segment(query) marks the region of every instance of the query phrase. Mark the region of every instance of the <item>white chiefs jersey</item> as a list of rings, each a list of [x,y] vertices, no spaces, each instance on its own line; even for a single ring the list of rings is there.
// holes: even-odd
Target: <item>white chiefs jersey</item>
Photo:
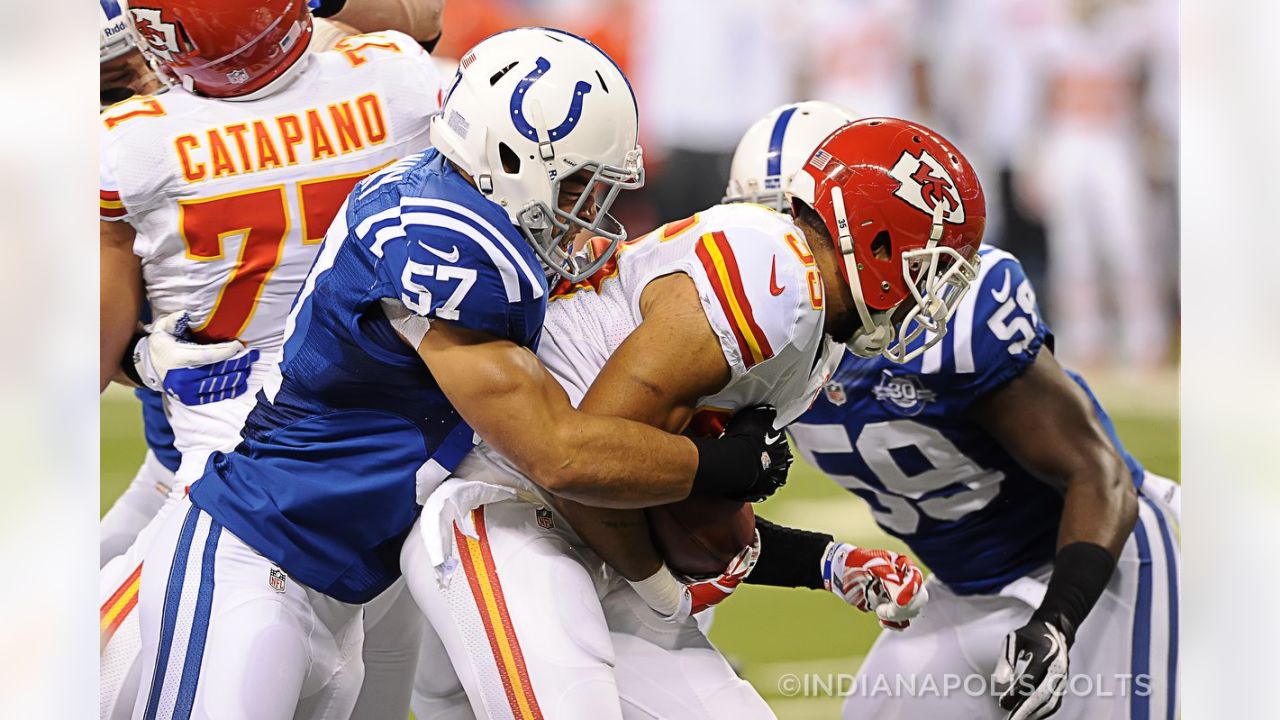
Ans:
[[[398,32],[345,37],[332,51],[307,53],[299,62],[307,63],[284,89],[260,99],[238,102],[203,98],[177,88],[158,96],[133,98],[105,110],[101,115],[100,218],[128,222],[137,233],[132,250],[140,258],[146,293],[153,317],[186,310],[195,336],[206,341],[237,339],[262,353],[250,376],[248,392],[237,398],[191,407],[167,398],[165,406],[182,459],[176,479],[183,486],[201,475],[209,452],[233,450],[256,393],[282,348],[287,314],[330,225],[355,183],[372,171],[429,146],[429,118],[439,109],[442,91],[438,69],[418,43]]]
[[[731,370],[731,381],[717,393],[701,398],[688,430],[695,433],[717,433],[734,411],[763,403],[777,408],[776,428],[787,425],[806,411],[842,358],[844,347],[824,334],[825,300],[821,278],[803,233],[789,217],[755,204],[718,205],[623,244],[610,262],[590,278],[575,284],[560,282],[550,294],[537,356],[577,405],[615,350],[641,324],[640,298],[651,280],[679,272],[692,278],[704,311]],[[470,533],[467,510],[514,496],[536,503],[546,503],[542,491],[486,443],[481,443],[460,465],[450,480],[428,494],[420,493],[427,553],[437,567],[445,561],[454,521]],[[681,347],[666,347],[660,351],[681,354]]]
[[[803,234],[789,217],[757,204],[719,205],[623,244],[613,259],[594,277],[573,285],[563,282],[551,291],[538,356],[577,404],[618,346],[641,323],[640,296],[653,279],[677,272],[692,278],[707,317],[718,338],[732,374],[729,384],[716,394],[699,399],[700,424],[711,419],[711,427],[693,427],[693,431],[712,430],[736,410],[765,403],[778,409],[777,426],[785,425],[807,410],[833,366],[825,360],[838,361],[841,346],[824,339],[825,301],[821,279]],[[669,353],[680,353],[682,348],[666,348]]]
[[[209,342],[234,338],[272,354],[282,343],[286,315],[331,222],[354,184],[371,171],[428,146],[428,120],[440,106],[441,84],[437,69],[420,45],[402,33],[388,32],[343,38],[332,51],[308,53],[300,62],[308,63],[285,89],[258,100],[239,102],[203,98],[177,88],[156,97],[134,97],[101,113],[100,218],[128,221],[137,232],[133,250],[141,259],[148,300],[155,315],[189,311],[196,336]]]
[[[574,284],[563,281],[551,291],[537,356],[563,387],[576,407],[615,350],[641,323],[640,299],[650,281],[678,272],[690,276],[731,371],[730,382],[717,393],[700,399],[689,432],[717,434],[734,411],[764,403],[777,408],[776,427],[787,425],[806,411],[842,356],[843,346],[824,335],[825,296],[816,264],[801,230],[786,216],[754,203],[715,206],[623,244],[612,259],[592,277]],[[457,475],[538,495],[536,487],[484,443],[460,466]],[[680,355],[684,349],[670,346],[661,351]]]

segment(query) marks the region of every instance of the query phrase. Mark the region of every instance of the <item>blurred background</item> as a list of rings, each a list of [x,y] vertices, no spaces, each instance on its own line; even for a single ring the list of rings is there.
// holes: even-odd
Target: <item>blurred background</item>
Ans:
[[[501,29],[532,24],[555,26],[583,35],[603,47],[631,78],[640,106],[648,184],[620,200],[618,213],[634,235],[713,204],[722,197],[733,149],[747,127],[777,105],[805,99],[836,101],[861,114],[913,118],[940,131],[966,153],[981,176],[988,200],[987,241],[1019,255],[1037,288],[1043,312],[1057,335],[1057,356],[1087,377],[1113,416],[1127,448],[1154,472],[1179,479],[1177,348],[1179,332],[1178,273],[1178,32],[1176,0],[484,0],[455,0],[446,4],[444,35],[435,55],[455,59],[478,41]],[[745,587],[719,610],[710,635],[785,719],[838,717],[839,699],[790,698],[779,690],[779,679],[790,673],[853,673],[877,634],[877,625],[826,593]],[[876,527],[864,503],[812,469],[799,464],[787,489],[762,507],[759,514],[781,523],[825,531],[856,544],[905,549]],[[136,471],[145,450],[137,404],[131,393],[115,386],[101,397],[101,511],[105,512]]]

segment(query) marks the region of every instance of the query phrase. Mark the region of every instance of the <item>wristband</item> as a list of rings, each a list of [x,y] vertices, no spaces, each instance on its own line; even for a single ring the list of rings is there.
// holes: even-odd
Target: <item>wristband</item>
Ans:
[[[674,576],[664,563],[659,570],[649,577],[639,581],[627,581],[646,604],[665,617],[671,617],[679,610],[682,596],[683,586]]]
[[[1106,549],[1097,544],[1088,542],[1075,542],[1060,549],[1055,557],[1053,574],[1040,607],[1032,614],[1032,619],[1052,623],[1063,632],[1069,646],[1074,642],[1076,631],[1102,594],[1114,570],[1116,561]]]
[[[822,568],[827,549],[834,541],[832,535],[781,526],[757,516],[755,521],[761,542],[761,550],[754,568],[744,581],[749,584],[783,587],[801,587],[819,590],[825,589]]]
[[[148,339],[148,333],[140,332],[132,336],[126,346],[126,351],[120,362],[120,368],[124,375],[137,386],[144,389],[149,386],[143,381],[137,368],[137,362],[143,357],[138,348],[140,344]]]
[[[742,440],[729,437],[690,437],[698,453],[698,462],[691,493],[730,497],[740,495],[748,491],[759,471],[759,467],[752,468],[742,461],[744,455],[751,456],[749,444]],[[759,463],[752,456],[749,461]]]

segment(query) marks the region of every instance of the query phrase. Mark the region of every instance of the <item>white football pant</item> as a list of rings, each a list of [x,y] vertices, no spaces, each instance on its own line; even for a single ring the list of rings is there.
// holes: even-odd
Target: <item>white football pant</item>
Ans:
[[[1079,630],[1071,652],[1067,693],[1053,720],[1173,720],[1177,717],[1178,609],[1179,552],[1176,525],[1169,511],[1142,493],[1138,523],[1121,556],[1108,587]],[[956,595],[934,577],[928,579],[929,603],[905,632],[882,632],[862,665],[844,705],[844,720],[913,720],[936,717],[1002,720],[1009,714],[1000,710],[989,683],[1006,634],[1024,625],[1042,599],[1052,567],[1047,566],[1032,575],[1021,578],[994,595]]]
[[[133,714],[134,720],[288,720],[292,718],[343,719],[351,716],[362,681],[361,647],[363,639],[362,606],[339,602],[295,581],[184,498],[164,518],[144,555],[136,612],[141,630],[140,683]]]
[[[418,674],[431,684],[414,692],[417,707],[448,713],[429,717],[471,718],[457,707],[463,687],[475,717],[489,719],[608,720],[612,718],[750,719],[775,717],[751,685],[740,679],[692,620],[670,624],[655,614],[621,577],[609,571],[557,514],[543,511],[539,525],[538,506],[520,499],[486,503],[454,523],[452,543],[438,575],[426,547],[432,536],[420,517],[404,546],[402,564],[408,586],[429,620],[428,633],[437,633],[458,676],[456,684],[445,663],[424,663]]]

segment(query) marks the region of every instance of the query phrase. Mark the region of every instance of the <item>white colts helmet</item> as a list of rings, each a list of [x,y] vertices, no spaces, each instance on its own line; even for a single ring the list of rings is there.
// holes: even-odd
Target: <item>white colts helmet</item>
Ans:
[[[135,47],[133,32],[126,19],[127,7],[123,0],[101,0],[99,4],[100,14],[100,64],[119,58]]]
[[[490,36],[464,55],[439,115],[432,121],[431,140],[441,153],[470,175],[484,196],[504,207],[548,269],[574,282],[589,276],[605,263],[626,236],[624,228],[607,213],[621,190],[641,187],[644,176],[635,96],[624,74],[602,50],[575,35],[548,28],[520,28]],[[568,213],[558,207],[559,186],[562,179],[579,171],[590,177],[586,189]],[[575,255],[571,242],[579,229],[607,239],[611,244],[595,256]],[[584,220],[592,201],[599,203],[595,216]]]
[[[793,177],[802,167],[814,149],[829,135],[842,126],[859,118],[854,112],[837,104],[823,101],[805,101],[778,107],[750,127],[738,145],[731,164],[730,177],[723,203],[750,202],[767,206],[782,212],[790,212],[790,202],[787,197]]]

